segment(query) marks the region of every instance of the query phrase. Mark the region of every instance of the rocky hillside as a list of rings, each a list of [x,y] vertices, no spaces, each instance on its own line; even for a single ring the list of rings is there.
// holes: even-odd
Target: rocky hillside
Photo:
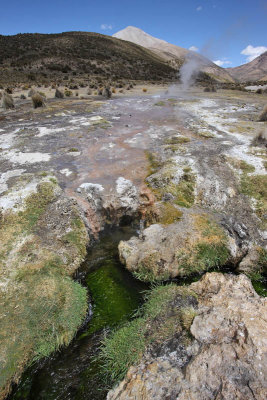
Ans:
[[[246,64],[233,68],[228,68],[227,71],[237,80],[241,82],[256,81],[267,81],[267,52],[265,52],[258,57],[256,58],[252,61]]]
[[[194,59],[199,66],[199,71],[205,72],[210,74],[215,77],[219,80],[232,82],[234,81],[231,75],[227,71],[213,63],[213,62],[201,55],[194,52],[175,45],[169,43],[165,41],[154,37],[150,35],[138,28],[132,26],[128,26],[128,27],[114,34],[113,37],[121,39],[127,41],[135,43],[149,49],[169,62],[170,64],[179,68],[182,64],[185,58],[189,56],[189,57]]]
[[[81,32],[67,32],[59,34],[20,34],[12,36],[0,36],[0,83],[38,81],[44,82],[53,80],[84,79],[100,77],[111,79],[118,79],[123,78],[135,80],[168,80],[174,76],[175,71],[159,56],[149,50],[132,43],[124,42],[115,38],[95,33]]]

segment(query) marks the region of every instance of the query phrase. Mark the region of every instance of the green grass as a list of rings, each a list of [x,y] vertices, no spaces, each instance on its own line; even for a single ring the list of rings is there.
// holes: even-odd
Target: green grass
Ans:
[[[189,330],[194,317],[196,315],[193,308],[188,300],[189,296],[194,297],[194,293],[189,292],[187,288],[182,288],[172,284],[165,286],[157,286],[147,293],[145,304],[140,308],[136,314],[136,319],[128,323],[106,336],[102,344],[100,357],[103,364],[103,371],[109,385],[111,386],[122,380],[127,372],[130,366],[137,364],[140,360],[146,348],[152,344],[162,343],[173,336],[176,332],[182,332],[183,328]],[[180,307],[174,306],[176,298],[179,298]]]
[[[226,264],[230,254],[225,244],[213,243],[199,242],[190,252],[181,250],[176,255],[179,267],[182,275],[190,275],[196,273],[200,273],[208,270],[215,267],[218,268]]]
[[[85,254],[86,238],[84,225],[78,216],[78,212],[73,209],[67,220],[72,229],[67,235],[68,243],[58,236],[52,246],[47,240],[46,233],[48,229],[46,215],[49,209],[49,214],[56,212],[53,205],[58,198],[58,189],[56,181],[42,182],[38,184],[37,191],[28,196],[24,202],[24,209],[16,213],[11,211],[5,213],[2,217],[4,223],[0,225],[1,261],[0,271],[3,276],[7,276],[10,282],[5,296],[0,296],[0,331],[1,355],[5,356],[1,359],[0,390],[14,378],[18,378],[26,365],[49,354],[63,345],[67,345],[73,337],[86,312],[87,306],[87,294],[85,289],[79,284],[70,278],[68,269],[75,259],[82,260]]]
[[[181,276],[187,276],[209,270],[213,268],[219,268],[225,265],[229,259],[230,255],[227,245],[226,237],[221,227],[214,221],[205,216],[197,215],[194,222],[194,227],[197,231],[198,241],[191,237],[186,246],[177,251],[176,256],[179,271]]]
[[[149,270],[147,264],[143,265],[141,262],[138,266],[138,270],[133,272],[134,277],[139,280],[143,282],[156,283],[165,281],[169,279],[169,273],[167,272],[161,272],[163,273],[156,272]]]
[[[28,222],[28,229],[31,229],[36,223],[48,204],[52,202],[56,197],[54,192],[55,186],[52,182],[44,182],[38,185],[38,192],[32,194],[27,198],[25,202],[26,206],[26,211],[19,214],[24,217]]]

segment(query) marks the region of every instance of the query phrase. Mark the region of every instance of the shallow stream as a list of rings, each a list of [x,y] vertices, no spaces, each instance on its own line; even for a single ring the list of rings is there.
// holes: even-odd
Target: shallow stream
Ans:
[[[91,298],[88,316],[84,324],[70,345],[46,359],[31,367],[25,372],[19,385],[13,391],[8,400],[94,400],[100,400],[106,398],[106,392],[103,381],[100,377],[100,371],[101,367],[95,359],[101,340],[105,331],[122,323],[133,314],[142,302],[143,292],[147,289],[146,285],[134,279],[119,262],[117,247],[120,240],[126,240],[135,233],[131,229],[124,227],[106,235],[89,253],[86,260],[78,272],[76,278],[87,285]]]

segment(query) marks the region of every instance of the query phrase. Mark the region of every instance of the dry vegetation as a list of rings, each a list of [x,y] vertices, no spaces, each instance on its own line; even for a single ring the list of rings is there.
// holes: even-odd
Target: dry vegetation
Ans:
[[[132,43],[96,33],[80,32],[66,32],[61,34],[20,34],[13,36],[0,36],[0,84],[5,86],[9,82],[15,85],[19,83],[36,83],[47,84],[54,81],[74,82],[81,81],[85,82],[93,78],[99,78],[117,80],[123,78],[129,80],[171,80],[176,72],[162,59],[147,49]]]

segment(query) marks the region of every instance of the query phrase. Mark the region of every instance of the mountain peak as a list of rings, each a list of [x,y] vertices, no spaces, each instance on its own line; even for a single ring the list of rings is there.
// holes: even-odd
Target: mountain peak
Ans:
[[[167,44],[167,42],[163,40],[154,37],[145,32],[141,29],[133,26],[129,26],[112,35],[113,37],[129,41],[148,48],[153,47],[157,47],[157,44],[161,43],[162,44]]]

